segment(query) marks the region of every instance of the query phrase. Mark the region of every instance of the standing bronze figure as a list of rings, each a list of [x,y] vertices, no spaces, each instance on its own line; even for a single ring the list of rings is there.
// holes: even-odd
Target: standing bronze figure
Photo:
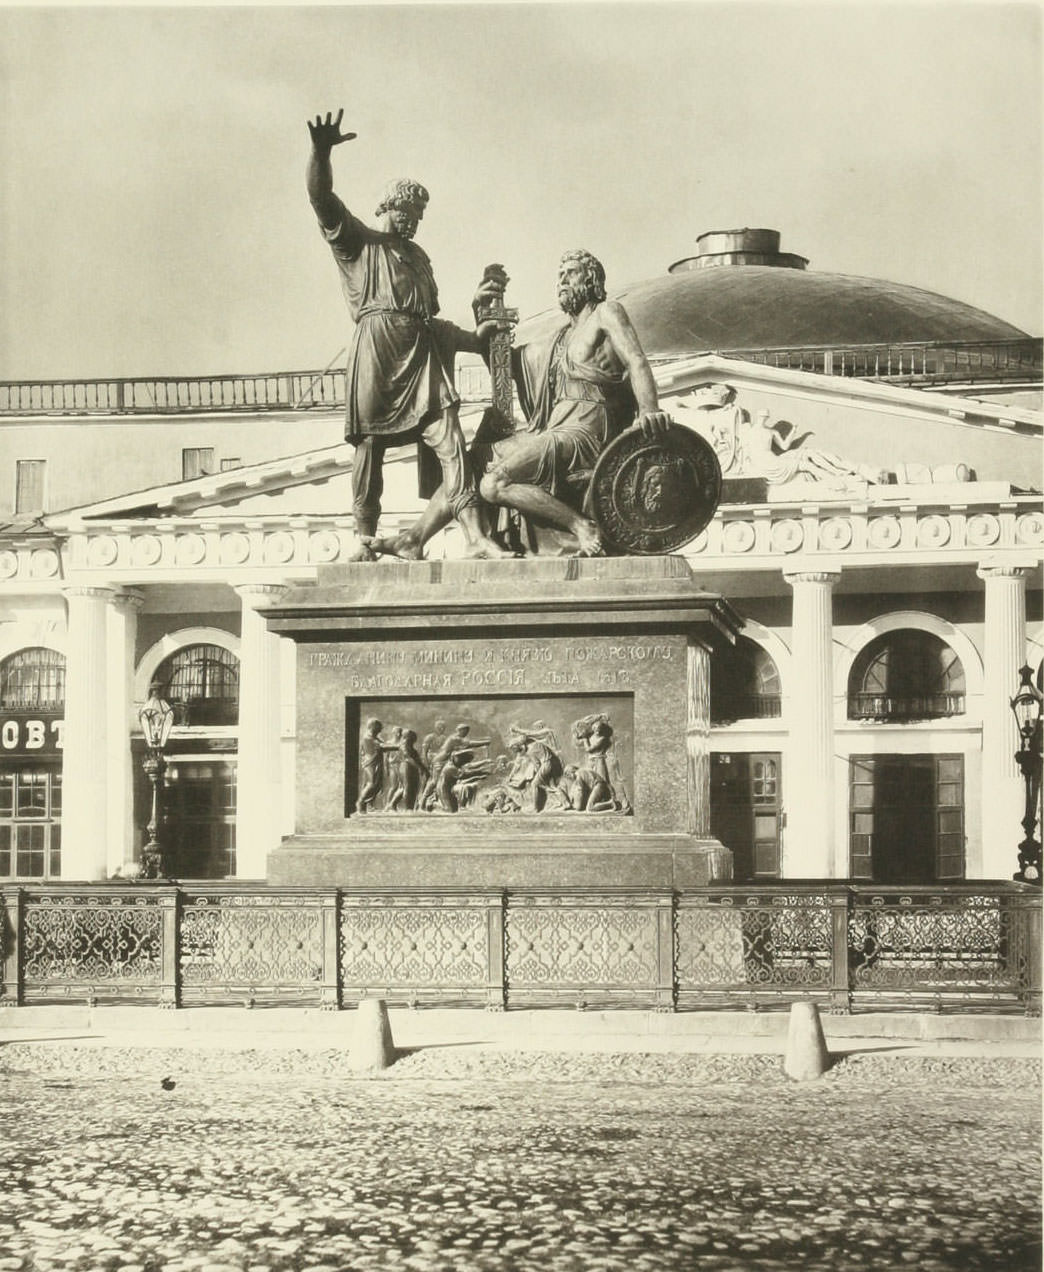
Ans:
[[[374,546],[383,492],[383,461],[386,448],[417,440],[424,474],[426,447],[437,457],[447,507],[464,530],[468,555],[482,558],[507,555],[482,532],[476,491],[458,418],[459,400],[454,383],[454,357],[457,351],[482,352],[484,340],[498,327],[492,320],[469,332],[438,318],[438,294],[430,259],[413,239],[429,199],[427,189],[413,180],[392,181],[376,210],[377,228],[370,228],[351,214],[333,190],[331,150],[357,135],[341,131],[342,109],[335,119],[318,117],[308,124],[312,146],[306,181],[311,203],[338,267],[348,308],[355,323],[347,364],[346,439],[356,444],[353,472],[353,513],[359,545],[354,560],[376,561]],[[429,494],[436,483],[421,479],[421,494]]]

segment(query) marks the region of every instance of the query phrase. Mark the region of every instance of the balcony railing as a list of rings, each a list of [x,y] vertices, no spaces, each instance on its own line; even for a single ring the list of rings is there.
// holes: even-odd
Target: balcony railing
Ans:
[[[1044,368],[1044,343],[1040,338],[1014,341],[952,343],[938,342],[840,346],[806,346],[763,349],[732,349],[719,351],[726,356],[783,368],[827,375],[890,381],[894,383],[950,383],[1040,381]]]
[[[740,720],[777,718],[781,716],[781,695],[777,693],[773,694],[714,694],[712,688],[711,705],[711,718],[713,724],[722,724]]]
[[[896,696],[872,693],[856,693],[849,696],[848,715],[850,719],[909,722],[919,720],[943,718],[961,715],[965,712],[965,695],[961,693],[943,693],[924,695]]]
[[[14,381],[0,382],[0,414],[162,414],[206,412],[286,410],[343,406],[345,394],[345,371],[331,370],[207,377],[119,378],[96,380]]]
[[[1032,886],[996,882],[902,887],[806,882],[696,888],[682,893],[652,891],[357,890],[186,882],[172,885],[92,884],[5,886],[0,895],[3,926],[2,1001],[11,1004],[74,1002],[166,1005],[284,1003],[338,1008],[373,995],[408,1004],[688,1009],[780,1007],[808,997],[836,1013],[887,1008],[1040,1012],[1041,896]]]
[[[0,381],[0,415],[165,414],[278,411],[344,407],[346,373],[340,369],[217,376]],[[852,346],[810,346],[716,350],[725,356],[784,368],[828,375],[883,380],[898,383],[957,383],[991,381],[1040,381],[1042,374],[1042,340],[953,344],[931,343]],[[464,402],[477,403],[490,400],[489,376],[484,366],[464,360],[457,365],[458,390]]]

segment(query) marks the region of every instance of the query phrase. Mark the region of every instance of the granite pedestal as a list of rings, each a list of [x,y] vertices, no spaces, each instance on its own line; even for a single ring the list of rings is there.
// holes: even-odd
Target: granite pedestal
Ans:
[[[731,853],[709,835],[709,649],[714,640],[733,640],[741,622],[722,597],[702,591],[682,557],[579,559],[555,558],[473,562],[387,562],[321,568],[316,583],[296,589],[265,614],[271,630],[297,642],[296,832],[268,857],[269,882],[364,888],[683,888],[731,878]],[[414,733],[416,754],[449,756],[435,791],[412,765],[399,763],[404,731]],[[401,773],[411,769],[406,793],[396,796]]]

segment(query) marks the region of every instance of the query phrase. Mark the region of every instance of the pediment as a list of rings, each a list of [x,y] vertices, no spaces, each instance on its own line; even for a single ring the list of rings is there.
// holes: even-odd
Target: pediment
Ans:
[[[980,495],[1000,496],[1011,489],[1039,489],[1043,417],[1038,412],[1006,403],[995,403],[877,382],[801,372],[708,355],[656,369],[662,405],[677,421],[701,433],[716,449],[727,481],[760,481],[769,499],[887,498],[901,489],[978,484]]]
[[[871,501],[932,494],[937,501],[956,485],[958,496],[974,499],[1002,498],[1011,491],[1039,489],[1042,414],[1025,408],[874,382],[783,369],[710,354],[656,365],[654,369],[663,406],[680,423],[701,433],[715,446],[736,502],[824,501],[859,498]],[[45,526],[58,532],[122,521],[246,520],[274,516],[346,517],[350,514],[353,447],[343,442],[183,481],[142,489],[47,515]],[[393,515],[410,516],[419,508],[413,445],[387,452],[385,509]],[[476,426],[482,410],[476,406],[461,414],[466,435]]]
[[[147,488],[48,515],[45,520],[49,530],[69,530],[104,523],[174,520],[244,519],[294,515],[335,516],[350,513],[353,446],[340,444],[184,481]],[[387,498],[395,505],[417,503],[414,447],[402,447],[388,453],[385,466]]]

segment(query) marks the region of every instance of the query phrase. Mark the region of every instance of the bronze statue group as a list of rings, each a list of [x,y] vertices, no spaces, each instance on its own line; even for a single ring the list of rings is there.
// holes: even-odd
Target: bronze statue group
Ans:
[[[651,369],[623,305],[606,297],[604,268],[588,251],[566,252],[558,268],[557,295],[565,319],[549,340],[511,351],[512,372],[523,418],[491,437],[478,436],[469,451],[461,429],[453,363],[458,351],[489,355],[490,340],[508,326],[504,318],[485,316],[502,298],[508,279],[501,265],[487,266],[473,300],[474,327],[469,331],[439,317],[438,293],[430,260],[413,239],[430,197],[421,184],[405,179],[392,182],[375,210],[376,228],[355,217],[333,191],[331,150],[356,136],[341,132],[342,111],[308,123],[312,145],[306,177],[310,201],[337,265],[354,329],[347,362],[346,439],[354,443],[353,514],[358,545],[353,560],[374,562],[382,555],[419,560],[430,537],[454,519],[462,527],[468,557],[491,558],[516,555],[522,541],[518,528],[543,526],[565,535],[575,555],[592,556],[604,552],[603,534],[585,506],[583,479],[607,445],[634,421],[650,440],[665,437],[671,421],[660,409]],[[430,500],[415,525],[389,539],[378,536],[385,450],[414,441],[418,444],[419,493]],[[516,531],[508,537],[505,510]]]

